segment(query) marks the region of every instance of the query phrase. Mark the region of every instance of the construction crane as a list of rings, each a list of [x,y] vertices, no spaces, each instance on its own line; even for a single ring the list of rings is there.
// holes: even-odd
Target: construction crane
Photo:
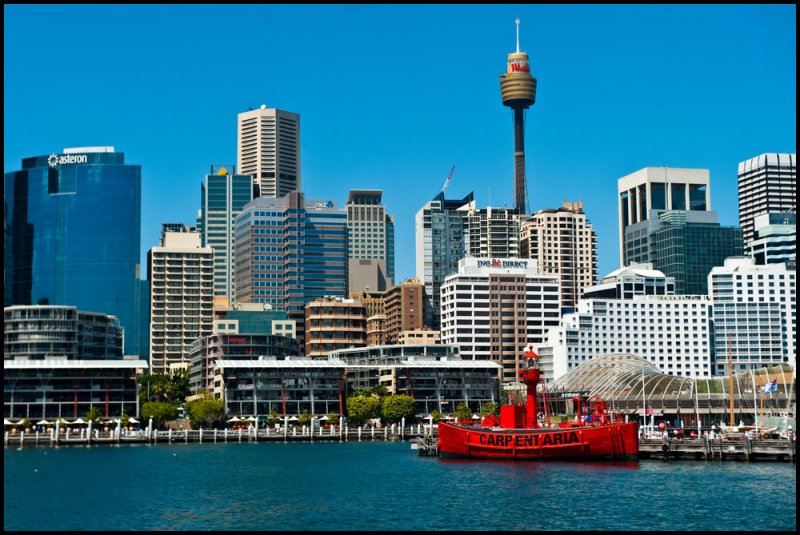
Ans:
[[[455,164],[453,164],[452,168],[443,185],[441,191],[442,194],[444,194],[450,182],[455,168]]]

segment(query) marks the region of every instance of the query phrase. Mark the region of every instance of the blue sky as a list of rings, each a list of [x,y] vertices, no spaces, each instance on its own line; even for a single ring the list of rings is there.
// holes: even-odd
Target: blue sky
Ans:
[[[747,6],[549,6],[543,5],[385,6],[30,6],[4,5],[4,172],[19,169],[23,157],[60,152],[64,147],[112,145],[142,167],[142,268],[147,250],[157,244],[162,222],[194,223],[200,200],[200,183],[212,164],[236,163],[236,114],[263,104],[301,114],[301,187],[308,198],[333,199],[343,208],[350,188],[382,188],[387,209],[396,217],[397,279],[414,276],[414,216],[421,206],[438,193],[453,163],[457,166],[446,197],[459,199],[473,190],[479,207],[513,205],[513,137],[511,112],[500,102],[499,77],[515,44],[514,18],[521,18],[521,48],[530,54],[532,74],[538,79],[537,100],[526,116],[526,152],[528,195],[531,209],[560,207],[562,200],[583,200],[586,213],[598,232],[600,277],[619,267],[616,179],[649,165],[710,169],[712,206],[723,225],[738,225],[737,163],[766,152],[796,152],[796,5]]]

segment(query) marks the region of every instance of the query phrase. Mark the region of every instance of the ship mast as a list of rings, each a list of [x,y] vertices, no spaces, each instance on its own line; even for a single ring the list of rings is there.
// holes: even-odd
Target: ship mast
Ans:
[[[729,376],[729,383],[730,405],[730,425],[731,427],[735,426],[734,405],[733,382],[732,350],[731,347],[731,338],[729,335],[728,340],[728,354]]]

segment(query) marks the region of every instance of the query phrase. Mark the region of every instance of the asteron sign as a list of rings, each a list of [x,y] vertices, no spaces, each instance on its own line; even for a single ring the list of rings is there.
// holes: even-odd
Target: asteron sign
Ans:
[[[69,154],[65,155],[51,154],[48,158],[47,162],[50,167],[54,168],[59,165],[70,164],[84,164],[88,162],[88,157],[84,154],[77,154],[79,155]]]

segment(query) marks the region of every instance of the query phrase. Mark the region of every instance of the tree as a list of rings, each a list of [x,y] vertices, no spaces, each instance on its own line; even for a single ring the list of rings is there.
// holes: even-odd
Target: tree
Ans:
[[[483,404],[481,409],[479,415],[482,419],[490,413],[498,415],[498,406],[494,403],[491,402]]]
[[[159,373],[147,373],[140,377],[139,382],[139,396],[142,403],[149,401],[163,401],[180,403],[184,402],[186,397],[189,393],[189,378],[188,371],[184,370],[179,370],[171,374]]]
[[[225,412],[224,401],[212,398],[202,398],[190,401],[187,405],[187,409],[192,427],[198,427],[202,426],[209,427],[213,427],[223,419]]]
[[[464,402],[460,402],[456,407],[454,414],[459,420],[469,420],[472,414],[468,406]]]
[[[338,425],[340,420],[339,415],[335,413],[331,412],[332,413],[328,413],[328,424],[333,425]]]
[[[142,405],[141,412],[142,418],[147,419],[152,418],[156,427],[168,420],[172,420],[177,418],[177,407],[171,403],[163,402],[147,402]]]
[[[403,417],[407,420],[413,419],[416,413],[416,402],[411,396],[405,395],[394,395],[382,397],[382,416],[389,422],[399,422]]]
[[[440,411],[436,410],[432,410],[430,414],[433,418],[434,421],[437,421],[442,419],[443,418],[443,414]]]
[[[371,418],[376,418],[380,416],[381,402],[377,397],[357,396],[348,398],[346,404],[349,418],[356,423],[360,424]]]
[[[299,415],[298,420],[298,424],[302,426],[307,425],[311,423],[312,418],[308,411],[309,410],[304,410],[302,414]]]
[[[94,424],[99,423],[100,418],[103,416],[102,412],[96,406],[91,406],[89,410],[84,414],[84,418],[88,421],[92,421]]]

